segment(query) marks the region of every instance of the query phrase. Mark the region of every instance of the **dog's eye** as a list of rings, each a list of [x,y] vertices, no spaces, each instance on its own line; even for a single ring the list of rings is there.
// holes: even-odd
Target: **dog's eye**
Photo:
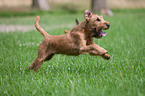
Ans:
[[[98,17],[96,20],[97,21],[101,21]]]

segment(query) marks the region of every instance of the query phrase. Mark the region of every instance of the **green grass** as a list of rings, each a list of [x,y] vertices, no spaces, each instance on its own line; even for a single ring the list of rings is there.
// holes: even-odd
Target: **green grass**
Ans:
[[[114,10],[114,16],[110,17],[103,17],[111,23],[111,28],[105,32],[109,34],[101,39],[95,39],[95,43],[107,49],[112,58],[108,61],[106,61],[100,57],[91,56],[87,55],[82,55],[75,57],[71,56],[59,55],[55,55],[51,61],[43,63],[43,64],[39,71],[36,73],[27,69],[29,65],[31,65],[37,54],[38,48],[37,43],[43,40],[42,35],[34,30],[24,33],[20,32],[4,33],[0,33],[0,92],[1,96],[50,96],[145,96],[145,31],[145,14],[144,9],[133,10]],[[74,14],[63,12],[66,14],[50,14],[46,14],[40,15],[41,17],[40,23],[44,29],[51,30],[47,32],[52,35],[59,34],[63,34],[65,29],[71,30],[69,28],[61,28],[51,29],[51,27],[48,28],[45,24],[49,26],[63,24],[75,24],[74,18],[78,18],[81,22],[84,16],[82,12],[78,12]],[[28,16],[22,16],[12,17],[14,16],[6,17],[0,17],[0,24],[15,24],[30,25],[34,23],[35,15]],[[23,44],[26,44],[33,41],[34,45],[31,44],[23,46]],[[22,46],[19,45],[22,44]]]

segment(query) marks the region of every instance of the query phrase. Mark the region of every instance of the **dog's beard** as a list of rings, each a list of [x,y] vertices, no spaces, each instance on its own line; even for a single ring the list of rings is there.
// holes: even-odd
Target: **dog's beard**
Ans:
[[[106,36],[107,34],[107,33],[102,31],[101,29],[99,30],[98,31],[95,27],[93,30],[94,31],[93,36],[93,37],[100,38],[103,36]]]

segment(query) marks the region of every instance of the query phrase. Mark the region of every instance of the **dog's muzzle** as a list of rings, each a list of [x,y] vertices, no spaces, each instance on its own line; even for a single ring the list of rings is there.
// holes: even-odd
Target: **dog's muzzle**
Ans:
[[[109,29],[110,25],[110,24],[106,24],[106,25]]]
[[[98,30],[95,28],[94,27],[94,32],[93,37],[100,38],[103,36],[106,36],[107,34],[108,33],[101,31],[103,30]]]

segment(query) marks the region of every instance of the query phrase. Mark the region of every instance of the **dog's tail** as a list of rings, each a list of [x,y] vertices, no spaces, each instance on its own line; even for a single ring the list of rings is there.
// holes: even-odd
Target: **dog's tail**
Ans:
[[[41,28],[38,23],[40,18],[40,16],[37,16],[35,20],[35,26],[38,31],[45,37],[49,35],[46,31]]]

